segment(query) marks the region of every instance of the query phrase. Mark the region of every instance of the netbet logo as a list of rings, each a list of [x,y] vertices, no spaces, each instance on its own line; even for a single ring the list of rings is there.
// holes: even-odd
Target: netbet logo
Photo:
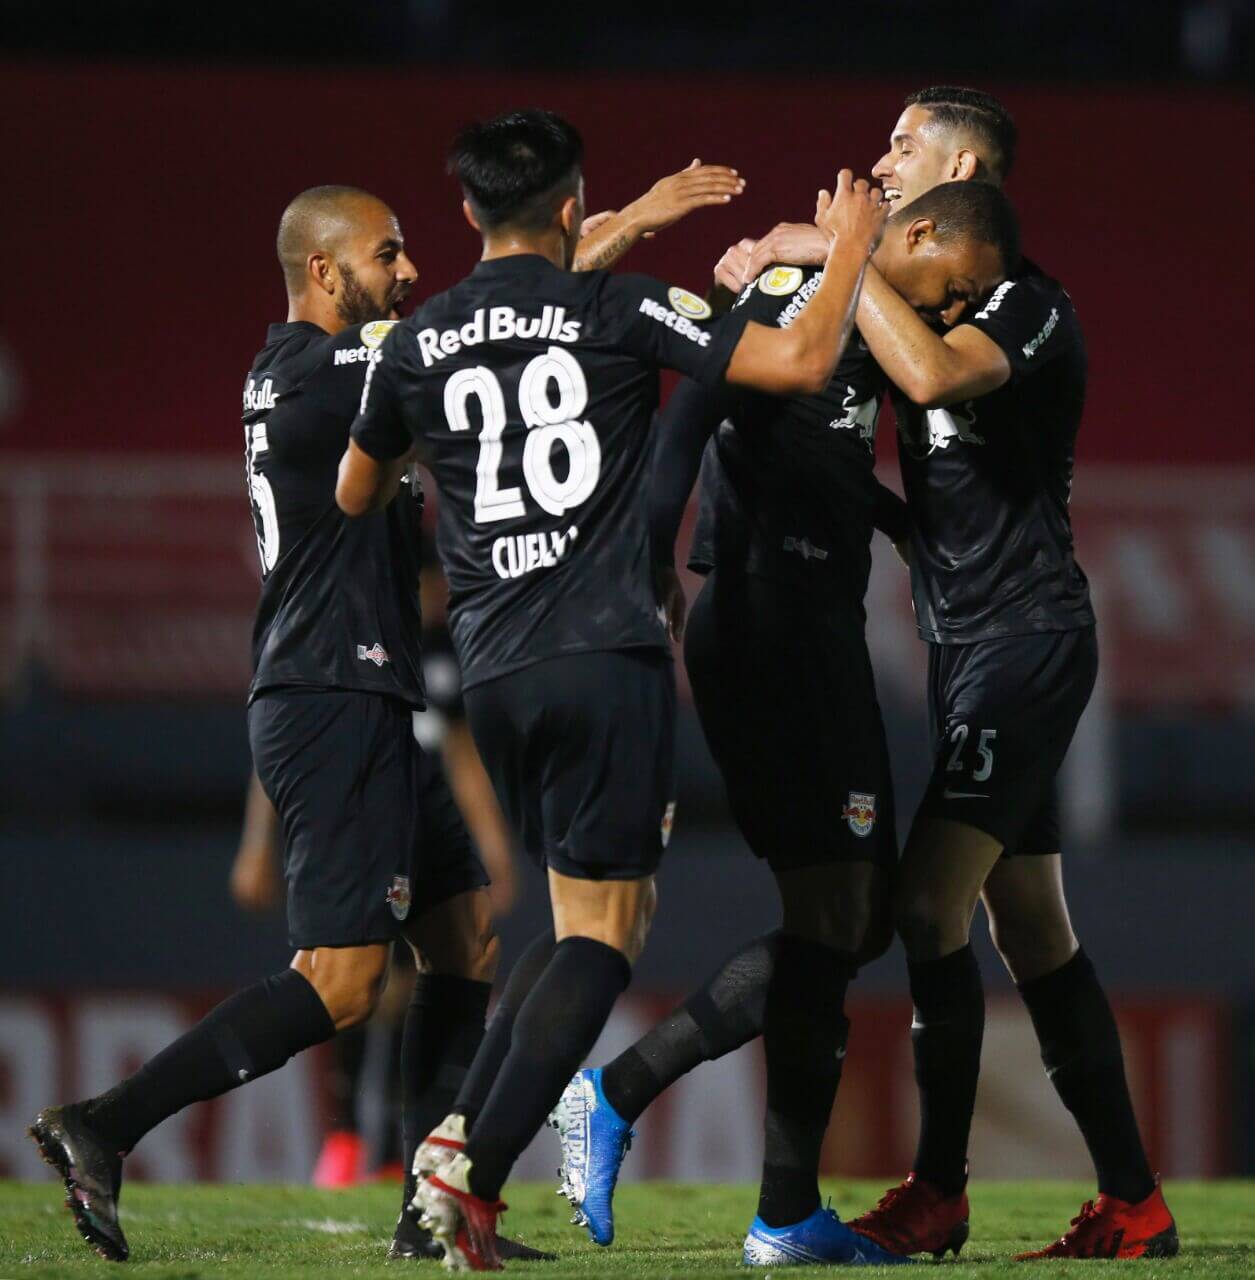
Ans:
[[[648,297],[641,300],[639,312],[663,324],[677,333],[704,348],[709,345],[711,338],[711,331],[701,328],[690,320],[653,299]]]
[[[1016,281],[1008,280],[1003,283],[997,288],[984,307],[976,314],[975,319],[987,319],[999,309],[1008,294],[1015,285]]]

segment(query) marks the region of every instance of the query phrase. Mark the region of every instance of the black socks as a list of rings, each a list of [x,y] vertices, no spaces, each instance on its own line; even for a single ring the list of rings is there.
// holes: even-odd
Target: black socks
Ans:
[[[290,968],[234,995],[213,1009],[203,1020],[141,1067],[132,1077],[86,1104],[84,1118],[87,1124],[121,1152],[130,1151],[147,1132],[169,1116],[193,1102],[210,1099],[281,1067],[295,1054],[334,1035],[334,1024],[316,991],[301,974]]]
[[[1100,1192],[1134,1204],[1153,1192],[1154,1183],[1131,1104],[1119,1036],[1112,1012],[1092,964],[1082,949],[1071,960],[1052,973],[1018,986],[1031,1017],[1040,1042],[1044,1066],[1062,1101],[1076,1119],[1095,1165]]]
[[[774,969],[767,992],[763,1021],[763,1036],[767,1065],[767,1101],[764,1160],[758,1215],[768,1226],[779,1227],[801,1222],[819,1207],[818,1173],[821,1151],[839,1083],[849,1027],[843,1009],[847,985],[858,970],[855,955],[789,935],[778,936]]]
[[[756,1038],[762,1031],[764,1010],[780,934],[774,932],[752,942],[730,957],[698,992],[603,1069],[602,1084],[607,1100],[629,1125],[673,1082],[702,1062],[716,1060]]]
[[[468,1134],[482,1110],[509,1050],[516,1018],[532,989],[548,965],[556,946],[553,932],[549,931],[533,940],[512,968],[493,1015],[451,1109],[464,1117]]]
[[[416,976],[412,998],[405,1017],[401,1048],[402,1115],[402,1146],[406,1183],[405,1205],[412,1197],[412,1163],[416,1147],[453,1109],[455,1097],[463,1085],[471,1063],[483,1039],[491,983],[447,975],[421,973]]]
[[[470,1187],[474,1195],[489,1200],[496,1200],[512,1166],[543,1123],[600,1034],[618,996],[630,982],[631,966],[621,951],[600,942],[579,936],[565,939],[554,948],[551,959],[515,1016],[509,1051],[471,1132],[465,1153],[471,1162]]]
[[[921,1133],[914,1166],[914,1173],[949,1196],[961,1193],[966,1183],[968,1139],[975,1102],[984,1027],[984,994],[979,969],[970,945],[935,961],[908,961],[911,994],[915,1009],[912,1030],[916,1077],[921,1104]]]

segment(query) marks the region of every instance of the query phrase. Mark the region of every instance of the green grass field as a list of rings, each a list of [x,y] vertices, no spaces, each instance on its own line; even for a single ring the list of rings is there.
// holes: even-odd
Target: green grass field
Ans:
[[[121,1208],[133,1255],[127,1269],[145,1277],[181,1280],[214,1277],[391,1277],[411,1267],[432,1276],[442,1274],[437,1264],[383,1261],[400,1193],[390,1185],[326,1193],[308,1188],[234,1185],[154,1187],[127,1187]],[[663,1184],[628,1184],[617,1195],[618,1239],[610,1250],[599,1250],[567,1222],[566,1205],[544,1184],[509,1187],[506,1231],[561,1255],[558,1263],[517,1265],[508,1269],[537,1275],[538,1279],[603,1276],[745,1277],[739,1263],[741,1241],[754,1207],[754,1191],[749,1187]],[[1018,1250],[1042,1245],[1061,1233],[1089,1191],[1083,1185],[1058,1183],[987,1183],[972,1189],[972,1237],[960,1263],[942,1263],[948,1278],[1007,1275],[1069,1277],[1112,1267],[1139,1277],[1255,1277],[1255,1183],[1172,1184],[1167,1191],[1182,1236],[1183,1252],[1176,1260],[1150,1262],[1013,1264],[1008,1257]],[[0,1279],[117,1273],[117,1267],[88,1253],[61,1204],[60,1184],[51,1178],[44,1184],[0,1182]],[[870,1204],[884,1186],[842,1182],[825,1187],[840,1212],[858,1211]],[[851,1268],[815,1268],[807,1274],[826,1275]]]

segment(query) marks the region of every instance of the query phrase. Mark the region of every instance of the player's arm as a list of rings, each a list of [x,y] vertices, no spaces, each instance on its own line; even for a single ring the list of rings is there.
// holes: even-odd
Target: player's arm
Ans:
[[[254,771],[250,779],[240,843],[230,874],[229,885],[231,893],[238,905],[247,910],[262,911],[270,909],[278,902],[280,891],[279,858],[279,823],[277,814]]]
[[[357,517],[382,509],[394,498],[412,457],[414,440],[404,420],[396,375],[399,361],[398,331],[394,330],[379,350],[378,357],[368,368],[357,416],[351,427],[349,444],[339,464],[336,492],[337,505],[349,516]]]
[[[915,405],[938,407],[983,396],[1005,384],[1013,374],[1011,364],[1001,345],[970,323],[958,325],[942,335],[932,330],[872,265],[868,267],[857,312],[858,330],[883,372]]]
[[[577,272],[610,267],[619,261],[640,238],[654,235],[699,208],[728,203],[744,190],[745,182],[733,168],[703,164],[695,158],[685,169],[661,179],[648,191],[616,213],[594,215],[600,223],[580,240],[573,266]]]
[[[817,226],[831,238],[821,284],[796,320],[788,328],[779,329],[753,323],[747,324],[727,366],[726,381],[779,395],[810,394],[824,390],[831,378],[852,331],[859,294],[869,258],[882,236],[887,212],[880,189],[870,189],[864,180],[854,181],[850,170],[840,171],[834,196],[821,190],[817,210]]]

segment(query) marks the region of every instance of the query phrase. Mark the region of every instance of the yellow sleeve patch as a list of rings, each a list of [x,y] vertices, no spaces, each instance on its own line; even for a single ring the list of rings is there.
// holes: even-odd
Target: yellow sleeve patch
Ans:
[[[668,300],[673,310],[691,319],[700,320],[709,318],[712,313],[710,306],[702,299],[690,292],[678,287],[671,287],[668,291]]]
[[[786,296],[796,291],[802,282],[804,274],[801,268],[788,266],[777,266],[760,276],[759,283],[760,291],[772,297]]]
[[[393,320],[376,320],[364,324],[361,329],[361,340],[363,345],[370,349],[376,349],[381,346],[391,329],[398,322]]]

